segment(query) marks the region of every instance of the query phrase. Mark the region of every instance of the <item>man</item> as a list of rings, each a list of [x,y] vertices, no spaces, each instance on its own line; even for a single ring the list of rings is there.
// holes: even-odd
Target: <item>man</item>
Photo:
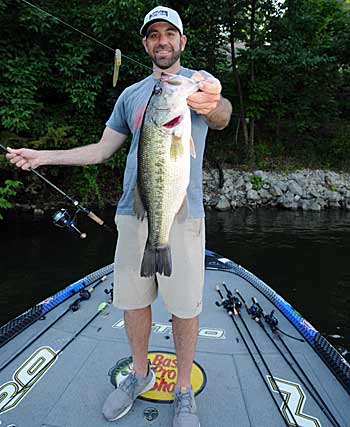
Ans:
[[[140,31],[145,49],[153,63],[153,72],[151,76],[127,88],[119,97],[100,141],[96,144],[69,150],[49,151],[39,151],[27,149],[9,149],[8,159],[22,169],[35,168],[41,165],[80,165],[100,163],[110,158],[125,140],[130,132],[133,136],[124,174],[123,194],[118,206],[116,218],[118,237],[115,261],[114,304],[124,311],[126,329],[132,353],[134,370],[108,397],[102,409],[105,418],[111,421],[117,420],[129,412],[137,396],[152,388],[155,382],[155,376],[147,361],[148,343],[152,321],[151,306],[159,290],[172,317],[173,332],[178,368],[177,384],[175,390],[173,427],[198,427],[199,423],[190,378],[198,331],[198,317],[202,307],[202,294],[204,279],[204,215],[202,191],[202,162],[207,128],[222,129],[229,123],[232,109],[231,104],[221,96],[221,86],[219,81],[206,73],[198,73],[180,66],[180,56],[186,45],[187,39],[183,32],[183,26],[177,11],[159,5],[146,15]],[[155,84],[163,72],[190,77],[194,75],[200,80],[200,91],[189,97],[187,101],[192,111],[192,134],[197,158],[191,160],[191,178],[187,193],[189,217],[183,222],[174,221],[170,237],[173,256],[173,271],[172,276],[140,277],[140,267],[147,234],[147,221],[140,222],[135,216],[133,204],[137,173],[137,150],[143,114]]]

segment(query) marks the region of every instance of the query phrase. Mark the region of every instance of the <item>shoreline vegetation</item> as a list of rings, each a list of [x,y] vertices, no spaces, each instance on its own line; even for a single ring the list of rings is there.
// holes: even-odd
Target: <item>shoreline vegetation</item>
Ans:
[[[349,181],[347,175],[337,171],[350,171],[350,0],[277,0],[235,2],[205,0],[180,3],[170,0],[167,5],[177,10],[182,18],[188,42],[181,58],[182,65],[193,70],[206,70],[221,81],[223,96],[231,101],[233,108],[231,123],[221,132],[209,130],[205,155],[205,190],[204,201],[207,209],[234,209],[241,206],[252,208],[260,206],[319,211],[330,208],[349,209]],[[0,143],[4,146],[51,150],[67,149],[95,143],[99,140],[117,99],[124,89],[149,75],[150,60],[143,48],[138,30],[143,16],[155,3],[136,0],[128,3],[115,0],[112,9],[109,1],[91,2],[63,2],[47,0],[44,6],[49,15],[31,8],[27,3],[0,1],[0,70],[1,74]],[[92,206],[114,205],[120,196],[128,146],[127,142],[109,161],[101,165],[71,168],[43,167],[39,171],[59,187],[85,204]],[[60,196],[48,191],[36,177],[14,168],[0,154],[0,215],[9,212],[10,205],[41,208],[62,203]],[[117,87],[112,86],[114,52],[115,47],[122,51],[122,62]],[[106,49],[91,38],[83,37],[81,32],[91,35],[111,49]],[[52,17],[68,20],[68,27]]]

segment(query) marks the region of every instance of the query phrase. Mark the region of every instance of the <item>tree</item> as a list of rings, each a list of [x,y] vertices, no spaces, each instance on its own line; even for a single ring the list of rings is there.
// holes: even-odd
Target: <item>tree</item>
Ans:
[[[341,72],[349,66],[348,50],[344,47],[349,45],[349,17],[342,9],[340,4],[335,0],[308,0],[290,1],[286,0],[285,5],[285,14],[273,20],[270,44],[256,50],[257,72],[261,78],[269,81],[271,86],[271,96],[267,105],[269,109],[264,118],[267,125],[263,125],[274,136],[277,141],[289,143],[293,150],[307,147],[322,151],[325,145],[321,145],[332,137],[331,132],[340,112],[337,101]]]
[[[58,149],[97,142],[101,134],[106,120],[112,109],[117,95],[128,85],[145,76],[145,69],[124,57],[117,89],[112,89],[112,77],[114,54],[114,48],[120,47],[123,54],[142,63],[146,61],[146,54],[142,53],[140,38],[137,30],[140,25],[140,18],[150,6],[148,2],[105,0],[101,2],[88,1],[82,2],[64,2],[56,0],[49,0],[42,3],[43,8],[74,27],[102,42],[104,46],[88,38],[38,9],[32,8],[25,3],[0,0],[0,72],[2,76],[0,84],[0,94],[2,101],[0,109],[1,130],[0,137],[3,144],[7,146],[8,131],[12,132],[12,146],[16,146],[16,139],[21,141],[18,145],[23,144],[25,138],[27,146],[35,148]],[[125,156],[125,149],[118,152],[114,159],[99,169],[99,177],[115,174],[116,188],[121,187],[121,178]],[[82,187],[89,191],[91,195],[100,193],[95,167],[87,167],[80,170]],[[57,169],[47,172],[69,182],[69,177],[76,178],[74,169],[64,174]],[[92,190],[91,183],[95,185]]]

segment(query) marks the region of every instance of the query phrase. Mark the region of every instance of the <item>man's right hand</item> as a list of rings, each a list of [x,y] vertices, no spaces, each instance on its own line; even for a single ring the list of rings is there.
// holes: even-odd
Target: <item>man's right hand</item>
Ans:
[[[7,147],[8,152],[5,157],[13,164],[18,167],[28,171],[29,167],[34,169],[43,164],[44,164],[43,158],[45,152],[36,150],[24,148],[17,149],[13,149],[9,147]]]
[[[122,134],[116,131],[106,127],[99,143],[69,149],[57,150],[36,150],[25,148],[15,149],[7,148],[8,152],[6,156],[9,161],[16,166],[25,170],[31,168],[35,169],[39,166],[46,165],[59,165],[72,166],[98,164],[108,160],[119,148],[126,139],[127,135]]]

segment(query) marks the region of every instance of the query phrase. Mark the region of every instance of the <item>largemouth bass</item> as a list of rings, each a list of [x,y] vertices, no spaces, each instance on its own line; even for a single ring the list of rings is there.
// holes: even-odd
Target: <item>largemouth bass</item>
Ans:
[[[159,273],[169,277],[172,272],[171,250],[169,244],[169,238],[170,230],[176,215],[184,205],[185,213],[187,200],[186,195],[190,177],[190,155],[195,156],[194,147],[191,135],[191,117],[186,98],[197,91],[199,82],[182,76],[163,76],[155,86],[144,116],[138,150],[138,170],[137,185],[135,197],[135,208],[136,214],[141,220],[147,212],[148,230],[148,236],[144,252],[140,273],[142,277],[149,277]]]

